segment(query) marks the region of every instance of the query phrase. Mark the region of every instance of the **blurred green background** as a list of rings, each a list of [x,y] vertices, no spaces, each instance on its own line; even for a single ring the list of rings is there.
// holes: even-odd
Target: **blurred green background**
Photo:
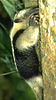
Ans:
[[[23,9],[24,8],[24,4],[23,4],[22,0],[0,0],[0,100],[36,100],[34,95],[31,89],[25,82],[18,74],[16,71],[16,70],[12,62],[11,47],[10,40],[10,36],[9,38],[10,34],[10,30],[13,25],[13,19],[15,12],[16,11],[20,9]],[[11,72],[13,73],[10,73]]]

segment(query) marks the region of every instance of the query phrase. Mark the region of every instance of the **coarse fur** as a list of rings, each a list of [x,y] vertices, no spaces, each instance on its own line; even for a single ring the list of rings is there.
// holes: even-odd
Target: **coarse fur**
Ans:
[[[13,50],[12,48],[13,53],[14,61],[16,65],[19,72],[19,73],[23,78],[28,79],[31,77],[35,76],[39,74],[39,63],[37,55],[35,49],[36,43],[37,45],[37,41],[39,38],[39,24],[38,26],[37,22],[35,22],[34,18],[33,13],[36,13],[37,11],[37,9],[35,8],[33,9],[29,9],[20,11],[18,15],[17,13],[14,18],[14,25],[11,31],[11,36],[10,34],[12,46]],[[27,12],[28,10],[28,14]]]
[[[10,37],[11,41],[12,51],[14,61],[16,68],[19,72],[19,73],[26,81],[31,87],[33,90],[34,91],[35,91],[34,88],[34,85],[37,85],[35,87],[35,88],[38,87],[38,96],[38,100],[42,100],[42,95],[43,94],[39,93],[40,90],[41,92],[40,86],[42,89],[43,84],[42,80],[42,76],[40,76],[41,72],[40,74],[39,67],[39,62],[37,54],[35,48],[36,50],[36,46],[39,39],[39,25],[37,19],[36,21],[36,16],[39,16],[37,15],[38,11],[38,8],[28,8],[30,9],[25,9],[20,11],[20,12],[15,15],[14,20],[13,27],[11,31]],[[32,83],[35,84],[32,86]],[[35,80],[36,78],[37,80],[37,81]],[[36,82],[36,84],[34,83]]]

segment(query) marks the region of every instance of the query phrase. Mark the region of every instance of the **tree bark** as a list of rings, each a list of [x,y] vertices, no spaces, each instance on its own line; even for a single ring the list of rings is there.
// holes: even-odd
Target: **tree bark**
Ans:
[[[44,85],[44,100],[55,100],[56,98],[56,7],[55,0],[39,0],[39,7],[40,21],[41,36],[41,50],[42,64],[43,77]]]

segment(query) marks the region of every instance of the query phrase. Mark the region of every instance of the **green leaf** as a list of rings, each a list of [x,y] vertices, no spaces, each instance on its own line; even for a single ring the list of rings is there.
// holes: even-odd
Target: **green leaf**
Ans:
[[[1,24],[0,26],[0,53],[11,53],[11,52],[10,39],[8,32],[9,34],[9,32],[5,30],[6,28],[1,27]]]
[[[2,3],[5,9],[9,15],[12,20],[13,20],[15,12],[19,12],[16,10],[21,9],[22,9],[22,8],[21,4],[19,0],[1,0]]]
[[[17,71],[13,71],[9,72],[1,74],[0,75],[1,76],[12,74],[16,72]]]
[[[1,0],[2,3],[5,9],[9,15],[12,20],[13,20],[15,10],[15,6],[14,6],[7,0]],[[15,0],[10,0],[13,1],[14,1]],[[15,2],[13,2],[13,3],[14,3]]]

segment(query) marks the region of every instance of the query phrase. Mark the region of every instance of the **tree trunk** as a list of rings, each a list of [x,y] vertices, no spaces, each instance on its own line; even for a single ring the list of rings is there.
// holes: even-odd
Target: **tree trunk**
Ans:
[[[39,7],[40,21],[41,36],[41,50],[42,64],[43,77],[44,83],[44,100],[55,100],[56,98],[56,76],[55,78],[56,72],[56,7],[55,0],[39,0]]]

